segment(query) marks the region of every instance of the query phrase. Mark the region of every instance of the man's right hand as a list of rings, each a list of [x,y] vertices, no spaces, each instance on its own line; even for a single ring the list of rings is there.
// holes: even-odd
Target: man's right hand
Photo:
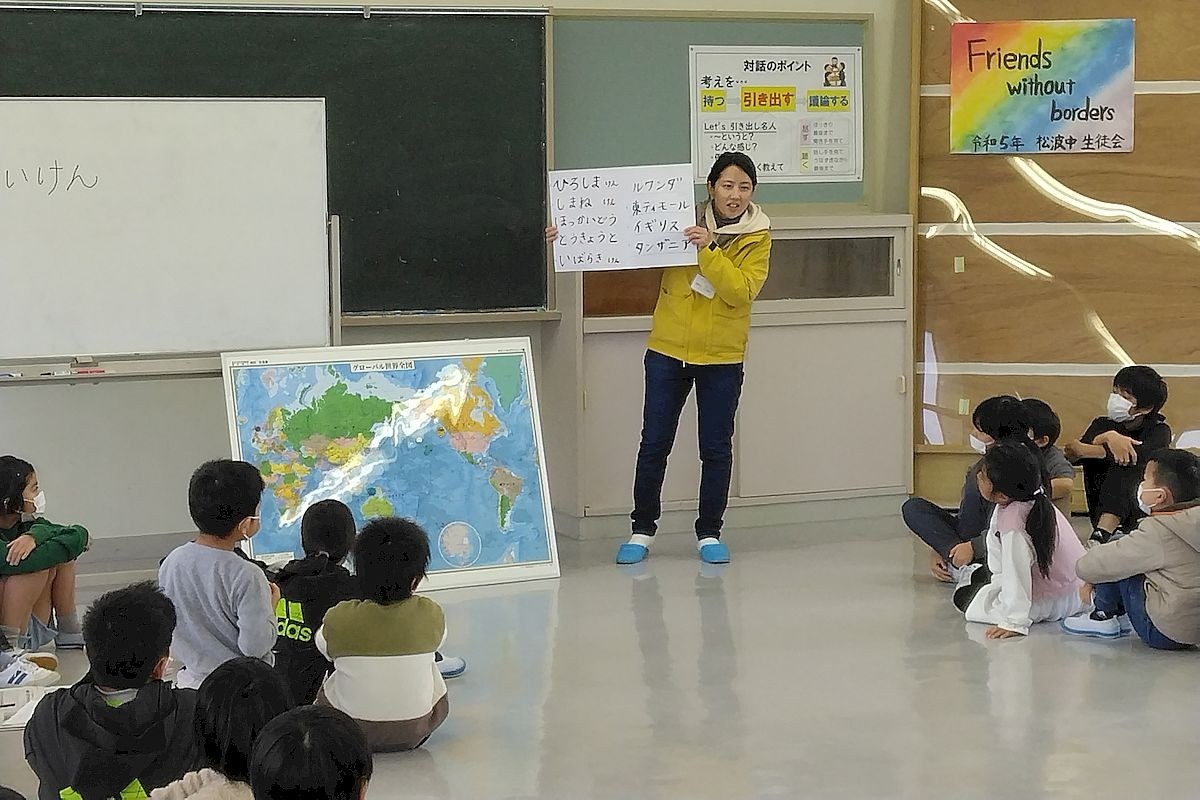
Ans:
[[[559,234],[559,230],[557,226],[550,226],[545,229],[545,237],[547,242],[551,243],[555,242]]]

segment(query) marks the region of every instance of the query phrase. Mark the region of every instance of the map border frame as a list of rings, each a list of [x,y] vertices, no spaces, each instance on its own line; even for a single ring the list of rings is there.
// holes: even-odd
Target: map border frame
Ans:
[[[560,577],[553,513],[545,456],[539,403],[531,342],[528,337],[501,338],[286,349],[221,353],[222,377],[231,449],[234,459],[243,459],[237,420],[235,389],[233,371],[240,368],[337,363],[357,361],[404,360],[422,358],[453,358],[521,355],[526,372],[541,487],[543,511],[549,557],[548,561],[486,567],[467,567],[430,573],[423,585],[424,591],[510,583]],[[253,556],[253,540],[248,540],[246,550]]]

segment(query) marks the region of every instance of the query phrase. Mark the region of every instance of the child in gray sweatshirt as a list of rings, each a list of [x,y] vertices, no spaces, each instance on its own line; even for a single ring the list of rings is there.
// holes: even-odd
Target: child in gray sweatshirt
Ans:
[[[272,664],[277,626],[275,607],[279,599],[278,588],[268,582],[261,569],[235,551],[240,542],[255,535],[259,529],[258,509],[264,484],[258,469],[248,463],[217,459],[200,466],[192,476],[189,488],[189,510],[200,533],[195,540],[176,549],[160,564],[159,584],[177,609],[178,621],[171,647],[172,655],[183,664],[175,683],[183,688],[197,688],[216,667],[237,657],[250,656]]]

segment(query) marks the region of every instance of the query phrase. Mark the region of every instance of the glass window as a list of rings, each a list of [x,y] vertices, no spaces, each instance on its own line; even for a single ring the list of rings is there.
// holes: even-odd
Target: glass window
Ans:
[[[894,291],[893,237],[850,238],[773,238],[769,276],[758,300],[890,297]]]

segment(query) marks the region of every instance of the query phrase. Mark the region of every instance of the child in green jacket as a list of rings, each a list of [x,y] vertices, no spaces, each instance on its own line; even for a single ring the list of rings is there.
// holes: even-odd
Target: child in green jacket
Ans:
[[[84,527],[55,525],[41,516],[45,510],[45,496],[40,489],[36,472],[31,464],[13,456],[1,456],[0,461],[0,569],[0,649],[34,650],[52,641],[64,649],[82,649],[82,634],[75,606],[75,560],[89,545],[89,535]]]

